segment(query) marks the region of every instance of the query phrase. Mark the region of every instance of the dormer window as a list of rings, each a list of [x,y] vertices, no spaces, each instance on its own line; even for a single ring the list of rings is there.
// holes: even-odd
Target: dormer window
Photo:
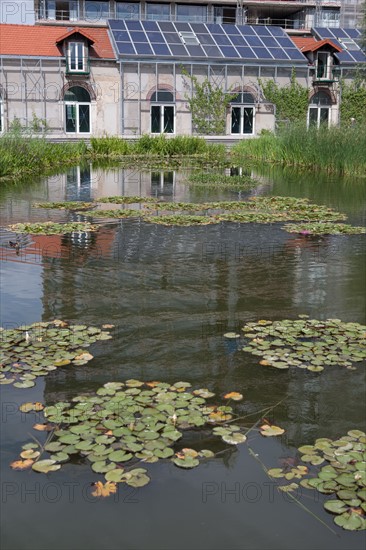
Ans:
[[[82,42],[69,42],[67,48],[67,73],[80,73],[85,74],[89,73],[89,60],[88,49],[86,45]]]

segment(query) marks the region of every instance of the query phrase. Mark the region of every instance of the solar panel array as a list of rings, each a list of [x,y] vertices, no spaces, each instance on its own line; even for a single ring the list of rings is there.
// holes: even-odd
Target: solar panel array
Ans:
[[[360,39],[361,33],[358,29],[325,28],[314,28],[313,30],[316,38],[323,40],[324,39],[330,39],[336,45],[340,47],[344,51],[335,54],[340,62],[358,63],[366,62],[366,56],[359,46],[357,41]]]
[[[243,26],[197,23],[124,20],[108,20],[110,28],[119,55],[123,57],[153,57],[166,58],[173,57],[182,60],[190,58],[245,60],[255,62],[259,60],[267,62],[308,62],[304,56],[281,28],[272,26]],[[192,40],[184,40],[185,33],[192,33]]]

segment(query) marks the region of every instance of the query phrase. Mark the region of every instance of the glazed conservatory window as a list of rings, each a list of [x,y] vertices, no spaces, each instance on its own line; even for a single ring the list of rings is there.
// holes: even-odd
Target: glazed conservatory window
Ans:
[[[254,99],[251,93],[247,92],[241,92],[230,102],[232,103],[231,110],[231,134],[253,134],[254,132],[255,111],[254,104]]]
[[[80,42],[70,42],[68,46],[67,62],[68,62],[67,66],[68,72],[87,72],[88,66],[88,53],[84,43]]]
[[[90,125],[90,95],[86,89],[79,86],[75,86],[68,89],[64,96],[65,110],[65,129],[66,133],[90,133],[91,130]]]
[[[116,2],[116,15],[117,19],[140,19],[140,3],[124,2]]]
[[[175,108],[173,104],[167,105],[166,103],[174,103],[174,97],[172,93],[168,91],[161,90],[153,93],[151,98],[150,123],[150,127],[151,133],[175,133]]]
[[[109,2],[107,1],[100,2],[96,1],[92,1],[86,0],[85,5],[85,20],[93,22],[104,21],[111,17],[109,7]]]
[[[308,126],[314,126],[318,128],[321,126],[325,126],[329,127],[330,120],[330,116],[331,98],[327,93],[320,91],[311,97],[308,113]]]
[[[170,4],[160,4],[146,3],[146,18],[149,20],[166,21],[170,20]]]
[[[183,4],[178,4],[176,8],[176,17],[177,21],[202,22],[207,22],[207,6]]]

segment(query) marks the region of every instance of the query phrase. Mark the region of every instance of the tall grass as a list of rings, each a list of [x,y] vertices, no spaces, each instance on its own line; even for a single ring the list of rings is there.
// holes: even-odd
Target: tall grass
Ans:
[[[303,125],[293,125],[280,130],[277,135],[267,134],[252,140],[244,140],[232,148],[232,160],[237,163],[241,163],[249,159],[264,162],[280,163],[284,165],[316,170],[322,170],[342,174],[355,174],[364,175],[366,171],[366,127],[362,126],[343,128],[311,128],[307,130]]]
[[[50,173],[69,165],[77,163],[82,160],[86,153],[87,147],[84,142],[72,143],[51,143],[42,138],[33,138],[7,134],[0,138],[0,177],[11,178],[17,178],[32,174]]]
[[[132,156],[137,155],[167,157],[190,156],[201,156],[214,159],[218,156],[221,158],[225,152],[225,147],[207,144],[203,138],[192,136],[177,136],[168,138],[163,134],[156,136],[145,135],[135,141],[127,141],[121,138],[115,137],[91,138],[91,154],[98,156],[109,156],[113,157],[120,156]]]

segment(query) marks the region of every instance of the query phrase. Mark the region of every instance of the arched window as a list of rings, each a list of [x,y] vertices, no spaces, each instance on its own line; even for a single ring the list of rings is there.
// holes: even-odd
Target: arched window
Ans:
[[[173,93],[167,90],[157,90],[152,95],[150,100],[151,102],[150,118],[151,122],[151,133],[175,133],[175,114],[174,97]]]
[[[255,109],[254,105],[255,101],[254,96],[249,92],[242,91],[244,92],[239,92],[235,98],[231,100],[231,134],[254,134]]]
[[[329,126],[330,118],[329,113],[332,102],[329,94],[323,91],[319,91],[312,96],[310,100],[309,108],[308,113],[308,126],[314,126],[319,127],[320,125],[324,125]]]
[[[75,86],[70,88],[66,91],[64,96],[65,110],[65,127],[66,133],[90,133],[91,130],[90,125],[90,93],[84,88],[79,86]]]

